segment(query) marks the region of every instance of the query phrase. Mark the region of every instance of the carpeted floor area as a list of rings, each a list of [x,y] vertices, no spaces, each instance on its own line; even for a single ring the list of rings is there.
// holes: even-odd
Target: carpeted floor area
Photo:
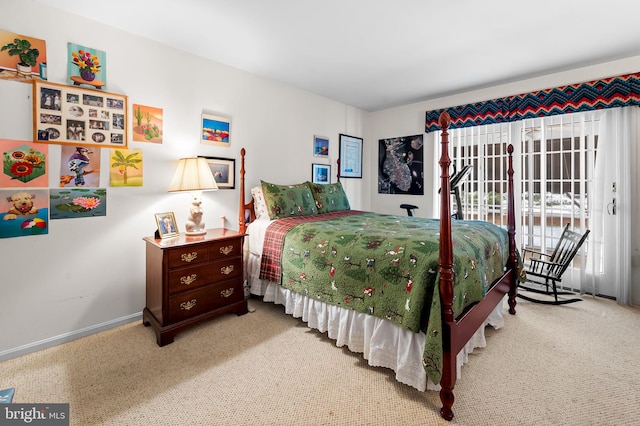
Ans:
[[[361,355],[336,347],[334,342],[318,332],[308,329],[301,321],[285,315],[282,307],[251,298],[250,305],[257,311],[239,317],[230,314],[196,326],[179,334],[173,344],[158,348],[153,331],[139,321],[21,357],[0,362],[0,389],[15,388],[14,403],[69,402],[71,425],[490,425],[636,425],[640,416],[640,308],[617,305],[614,301],[586,296],[582,302],[564,306],[545,306],[519,300],[517,316],[505,314],[506,326],[499,330],[487,329],[487,348],[475,350],[455,388],[454,420],[448,423],[439,417],[440,402],[438,392],[421,392],[396,382],[390,370],[369,367]]]

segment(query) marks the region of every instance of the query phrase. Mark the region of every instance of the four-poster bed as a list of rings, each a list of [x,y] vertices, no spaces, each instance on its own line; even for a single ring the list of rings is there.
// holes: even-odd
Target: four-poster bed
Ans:
[[[303,197],[301,203],[313,213],[307,216],[260,219],[261,215],[256,215],[256,194],[245,203],[245,150],[241,149],[240,188],[241,193],[239,221],[240,232],[249,234],[245,251],[245,273],[253,294],[264,296],[264,300],[285,305],[286,312],[301,318],[311,327],[325,332],[340,346],[347,344],[353,352],[362,352],[369,363],[394,369],[398,381],[423,389],[427,381],[439,384],[442,418],[453,419],[454,386],[467,353],[484,343],[484,328],[487,324],[500,325],[502,300],[508,294],[509,314],[515,314],[517,281],[519,265],[516,250],[512,156],[513,147],[508,147],[508,225],[506,231],[486,222],[458,221],[453,225],[451,216],[448,133],[449,117],[445,111],[440,118],[442,133],[440,220],[382,215],[366,212],[350,211],[341,207],[338,211],[329,209],[314,195],[319,212],[307,204]],[[262,189],[267,192],[278,186],[262,182]],[[265,240],[277,247],[275,251],[262,244]],[[307,183],[289,187],[296,191]],[[271,235],[279,226],[280,237]],[[265,266],[268,257],[275,265]],[[360,259],[358,248],[366,253]],[[269,268],[276,270],[269,279]],[[393,335],[387,340],[379,336]]]

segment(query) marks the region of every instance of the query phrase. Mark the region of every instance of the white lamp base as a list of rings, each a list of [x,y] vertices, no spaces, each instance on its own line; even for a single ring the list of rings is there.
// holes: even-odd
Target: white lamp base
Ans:
[[[197,196],[193,196],[192,205],[190,209],[190,214],[187,221],[185,225],[186,232],[184,233],[187,235],[201,235],[206,234],[205,225],[202,219],[203,212],[200,206],[202,201]]]

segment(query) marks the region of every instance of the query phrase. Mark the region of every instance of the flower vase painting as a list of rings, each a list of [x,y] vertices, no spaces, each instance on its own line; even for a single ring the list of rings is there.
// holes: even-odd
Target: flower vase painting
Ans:
[[[92,88],[106,90],[106,53],[102,51],[82,46],[72,43],[68,43],[68,83],[72,85],[81,86],[88,86]]]
[[[162,128],[163,122],[163,110],[159,108],[135,104],[133,106],[133,115],[135,123],[133,130],[133,140],[139,142],[147,142],[161,144],[163,142],[162,138],[163,132]]]

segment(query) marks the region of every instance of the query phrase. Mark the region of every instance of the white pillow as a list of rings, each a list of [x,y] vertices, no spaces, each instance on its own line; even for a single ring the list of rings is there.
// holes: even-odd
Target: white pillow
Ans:
[[[261,186],[258,186],[251,189],[251,193],[254,201],[254,210],[257,218],[265,217],[269,218],[268,210]]]

